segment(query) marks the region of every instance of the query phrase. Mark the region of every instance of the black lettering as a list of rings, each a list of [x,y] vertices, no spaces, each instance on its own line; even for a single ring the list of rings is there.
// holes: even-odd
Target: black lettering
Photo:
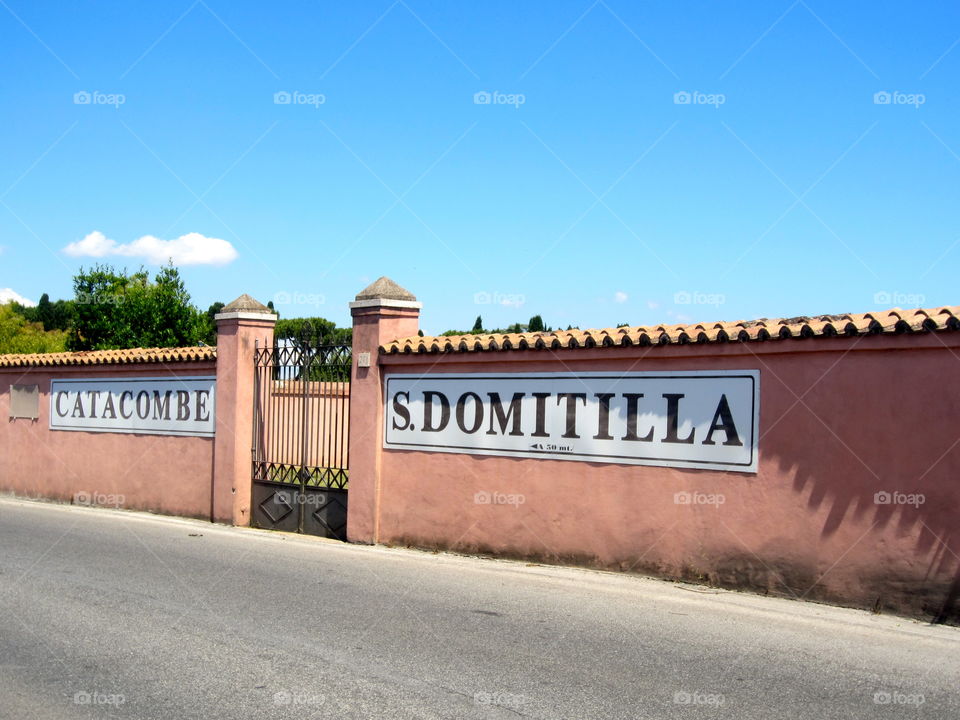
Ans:
[[[652,426],[648,432],[644,437],[639,437],[637,432],[638,418],[638,408],[639,400],[644,397],[644,393],[624,393],[627,403],[626,432],[622,439],[628,441],[634,441],[649,442],[653,441],[654,429]]]
[[[88,391],[87,394],[90,401],[90,412],[89,417],[95,419],[96,419],[97,401],[99,397],[100,391]]]
[[[145,421],[149,417],[151,408],[151,400],[149,392],[143,391],[138,392],[136,400],[136,410],[138,418]]]
[[[726,446],[742,446],[743,444],[739,437],[727,399],[725,394],[722,395],[712,421],[706,438],[702,444],[712,445],[716,443],[711,439],[716,430],[724,430],[726,439],[723,444]]]
[[[133,397],[133,393],[130,391],[123,391],[120,397],[119,410],[120,414],[123,419],[130,419],[133,415],[132,409],[129,414],[125,412],[125,403],[128,396],[131,400]]]
[[[472,434],[478,431],[483,422],[484,416],[484,411],[481,398],[475,392],[466,392],[460,396],[457,402],[455,412],[457,424],[462,432],[468,434]],[[474,402],[474,419],[472,427],[468,428],[465,423],[465,403],[468,398],[472,398]]]
[[[66,417],[66,411],[61,409],[60,402],[63,397],[68,397],[68,393],[60,390],[57,394],[55,406],[56,412],[59,417]]]
[[[170,420],[170,398],[173,391],[167,390],[163,395],[162,401],[160,391],[153,390],[154,412],[153,419],[159,419]]]
[[[662,442],[684,444],[690,444],[694,442],[695,428],[691,429],[690,433],[687,437],[682,439],[678,437],[679,425],[679,400],[686,396],[682,394],[665,393],[663,396],[667,401],[667,424],[666,435]]]
[[[189,406],[190,398],[190,393],[182,390],[177,390],[177,421],[188,421],[190,418],[190,410]]]
[[[107,392],[107,396],[102,417],[105,419],[116,419],[117,415],[112,392]]]
[[[397,430],[408,430],[411,420],[409,410],[406,404],[401,404],[399,400],[400,396],[404,397],[408,405],[409,401],[409,393],[405,391],[400,391],[394,394],[392,405],[394,416],[392,420],[392,429]],[[405,422],[402,426],[398,424],[396,416],[400,416]]]
[[[443,393],[435,391],[424,391],[424,419],[422,428],[424,432],[438,432],[443,430],[449,422],[450,414],[450,408],[449,401]],[[433,427],[433,400],[435,396],[439,400],[441,408],[441,416],[438,426]]]
[[[581,437],[576,433],[576,404],[577,400],[581,400],[585,407],[586,403],[586,393],[557,393],[557,402],[558,405],[566,398],[566,428],[562,437],[567,438],[577,438]]]
[[[552,395],[549,393],[533,393],[532,395],[536,400],[535,423],[535,430],[532,434],[532,437],[548,437],[548,432],[545,433],[546,399]]]
[[[592,437],[598,439],[612,440],[613,438],[609,433],[609,411],[610,399],[615,395],[612,393],[599,393],[594,395],[599,400],[598,411],[598,433]]]
[[[75,417],[84,418],[85,416],[82,405],[80,393],[77,393],[73,411],[71,414],[71,417]]]
[[[513,418],[512,427],[508,435],[515,436],[522,436],[521,425],[521,400],[526,394],[522,392],[514,393],[510,403],[509,408],[505,414],[499,393],[488,393],[491,403],[491,412],[489,429],[486,434],[491,435],[497,434],[494,428],[494,417],[499,422],[501,435],[505,433],[507,425],[511,417]]]
[[[205,390],[196,390],[195,415],[195,420],[198,422],[206,422],[210,419],[207,403],[211,391]]]

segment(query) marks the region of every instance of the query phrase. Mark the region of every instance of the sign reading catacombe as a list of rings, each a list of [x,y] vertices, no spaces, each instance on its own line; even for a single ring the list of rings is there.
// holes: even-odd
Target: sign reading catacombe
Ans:
[[[635,464],[757,472],[759,370],[736,371],[592,373],[390,374],[387,379],[384,448]]]
[[[215,432],[215,391],[216,381],[214,377],[199,377],[181,378],[168,377],[164,378],[140,378],[52,380],[50,396],[50,426],[51,430],[199,436],[213,436]]]

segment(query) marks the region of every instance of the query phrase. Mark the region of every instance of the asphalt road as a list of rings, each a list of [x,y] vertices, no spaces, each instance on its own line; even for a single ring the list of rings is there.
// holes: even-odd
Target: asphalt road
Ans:
[[[936,718],[960,718],[960,630],[855,611],[597,572],[371,547],[131,513],[0,499],[0,717],[5,718],[567,718]]]

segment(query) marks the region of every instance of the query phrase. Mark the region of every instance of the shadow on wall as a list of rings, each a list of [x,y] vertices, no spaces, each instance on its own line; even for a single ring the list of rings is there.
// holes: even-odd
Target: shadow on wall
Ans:
[[[828,542],[848,523],[873,554],[872,570],[858,578],[861,598],[873,598],[873,608],[926,618],[938,623],[960,623],[960,543],[956,517],[960,507],[960,439],[955,418],[960,417],[960,398],[948,379],[960,368],[952,351],[904,351],[893,353],[862,352],[843,357],[827,369],[795,367],[765,373],[765,394],[772,386],[789,384],[795,392],[787,409],[773,409],[764,420],[769,434],[761,439],[761,446],[777,450],[762,459],[774,464],[781,476],[793,477],[793,491],[808,495],[807,509],[818,515],[827,514],[819,538]],[[814,582],[823,599],[835,600],[817,578]],[[862,553],[865,548],[850,546],[850,555]],[[843,554],[834,561],[839,566],[844,560]]]

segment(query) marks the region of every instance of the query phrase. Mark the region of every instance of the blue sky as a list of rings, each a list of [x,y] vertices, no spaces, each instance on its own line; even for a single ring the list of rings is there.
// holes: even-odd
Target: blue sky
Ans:
[[[195,302],[202,307],[246,292],[290,315],[321,315],[348,324],[347,302],[367,283],[385,273],[424,301],[421,324],[428,333],[470,325],[479,313],[489,328],[542,314],[548,325],[585,327],[780,316],[959,303],[954,271],[960,256],[960,105],[956,90],[960,59],[960,7],[949,3],[844,2],[626,2],[622,0],[470,3],[418,0],[342,3],[292,2],[44,3],[0,1],[3,78],[0,88],[0,286],[27,298],[71,296],[71,275],[98,260],[133,269],[176,254]]]

